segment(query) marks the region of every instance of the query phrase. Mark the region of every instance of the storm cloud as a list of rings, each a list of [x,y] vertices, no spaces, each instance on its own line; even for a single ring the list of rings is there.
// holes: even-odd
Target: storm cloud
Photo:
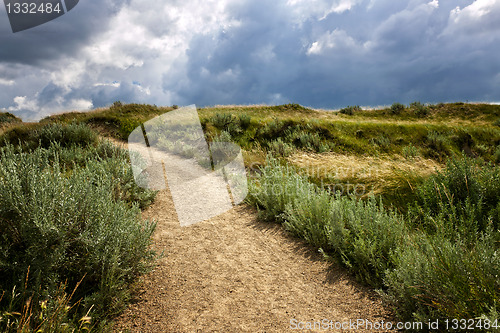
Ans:
[[[272,104],[292,102],[319,108],[335,108],[356,104],[369,106],[386,105],[392,103],[466,101],[500,102],[500,63],[497,59],[500,49],[500,0],[425,1],[353,0],[279,0],[271,2],[260,0],[186,1],[104,0],[98,2],[82,1],[70,12],[48,23],[22,32],[12,33],[4,7],[0,11],[0,83],[0,108],[29,119],[39,119],[49,114],[70,110],[84,110],[108,105],[116,101],[146,103],[161,105]]]

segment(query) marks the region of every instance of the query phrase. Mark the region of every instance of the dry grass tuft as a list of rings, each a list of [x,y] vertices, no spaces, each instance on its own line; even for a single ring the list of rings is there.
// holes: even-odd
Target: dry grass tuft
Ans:
[[[295,154],[288,158],[289,162],[305,171],[310,177],[343,183],[355,183],[362,184],[367,188],[371,190],[365,194],[378,194],[401,185],[401,183],[406,183],[411,187],[411,180],[420,177],[427,177],[444,167],[432,159],[418,158],[410,160],[406,159],[400,155],[376,157],[372,156],[364,156],[346,155],[334,153],[327,153],[321,154],[300,152]]]

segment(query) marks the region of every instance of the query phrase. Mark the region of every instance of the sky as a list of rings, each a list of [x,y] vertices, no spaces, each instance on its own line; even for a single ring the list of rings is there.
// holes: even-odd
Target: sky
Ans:
[[[390,105],[395,102],[408,104],[414,101],[429,103],[469,101],[500,103],[500,0],[406,0],[164,0],[81,0],[75,8],[59,18],[29,30],[12,33],[5,6],[0,6],[0,110],[10,112],[27,120],[37,120],[51,114],[74,110],[88,110],[109,105],[116,101],[155,104],[159,106],[195,104],[200,107],[224,104],[275,104],[296,103],[313,108],[334,109],[352,105],[371,106]]]

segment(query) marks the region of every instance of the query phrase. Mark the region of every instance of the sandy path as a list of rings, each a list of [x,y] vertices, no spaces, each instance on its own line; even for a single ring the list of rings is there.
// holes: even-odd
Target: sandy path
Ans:
[[[159,251],[165,250],[165,257],[160,259],[155,270],[144,277],[138,297],[117,321],[115,332],[277,332],[298,331],[290,329],[292,318],[303,322],[327,319],[340,322],[351,319],[365,319],[375,322],[390,320],[388,312],[382,307],[380,299],[372,291],[359,285],[341,269],[323,261],[321,256],[308,246],[286,234],[279,225],[257,221],[255,209],[244,205],[237,207],[219,216],[192,226],[181,228],[177,220],[172,200],[167,190],[158,194],[156,202],[142,214],[144,218],[157,220],[158,224],[154,238],[155,246]],[[326,330],[307,330],[311,332]]]

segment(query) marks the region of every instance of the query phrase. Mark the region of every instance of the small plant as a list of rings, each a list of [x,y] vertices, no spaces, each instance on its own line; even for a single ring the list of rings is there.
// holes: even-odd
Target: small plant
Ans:
[[[233,141],[232,137],[230,133],[226,131],[222,131],[222,132],[214,137],[212,141],[215,142],[231,142]]]
[[[493,125],[499,127],[500,127],[500,119],[496,119],[498,120],[494,121]]]
[[[407,159],[413,159],[419,156],[419,151],[417,147],[410,143],[410,144],[404,147],[403,146],[402,152],[403,156]]]
[[[226,131],[232,135],[233,137],[237,136],[243,132],[241,125],[240,119],[236,117],[229,113],[217,113],[209,120],[213,125],[213,126],[222,131]]]
[[[41,126],[37,126],[36,128],[14,129],[5,133],[2,138],[3,144],[9,143],[15,145],[19,145],[20,144],[23,149],[32,150],[39,147],[44,148],[48,148],[53,142],[57,142],[64,148],[75,146],[85,147],[94,146],[98,143],[98,136],[91,128],[84,124],[72,123],[67,125],[58,123],[54,123]]]
[[[390,144],[391,144],[391,140],[387,137],[383,135],[380,135],[370,140],[372,144],[381,148],[385,149],[389,148]]]
[[[155,223],[140,220],[139,200],[148,198],[140,196],[145,192],[135,185],[126,153],[119,154],[111,152],[109,147],[98,148],[93,146],[63,148],[61,143],[53,142],[46,148],[37,148],[31,151],[23,151],[21,147],[16,148],[10,145],[0,149],[0,229],[2,233],[0,240],[0,290],[23,290],[23,299],[9,313],[22,311],[19,307],[29,300],[36,301],[29,295],[41,295],[51,300],[61,299],[63,303],[68,299],[59,297],[53,286],[64,283],[69,293],[81,281],[72,301],[81,300],[80,305],[69,313],[55,309],[49,312],[61,317],[55,323],[64,323],[66,315],[79,313],[77,320],[91,309],[98,320],[114,315],[128,297],[127,285],[148,268],[155,254],[149,248]],[[34,306],[34,315],[29,319],[33,327],[37,326],[36,319],[50,314]],[[73,164],[69,161],[61,161],[60,156],[67,158],[81,154],[85,155],[80,160],[84,165]],[[7,299],[0,303],[0,313],[4,311],[4,306],[12,299]],[[28,270],[33,272],[25,283]],[[46,331],[58,331],[47,327]],[[110,153],[111,158],[102,158]],[[51,307],[51,301],[46,306]]]
[[[337,193],[333,195],[329,191],[321,189],[309,182],[307,177],[297,174],[296,170],[287,166],[283,166],[275,159],[268,157],[267,164],[261,171],[259,178],[250,184],[250,192],[249,201],[259,207],[261,215],[267,219],[284,223],[285,228],[297,236],[303,238],[313,245],[320,248],[326,255],[335,255],[362,280],[375,286],[381,286],[384,272],[388,269],[394,267],[389,257],[405,236],[406,228],[400,216],[387,210],[373,198],[366,202],[360,201]]]
[[[395,115],[399,115],[400,114],[405,110],[405,106],[403,104],[399,103],[393,103],[390,109],[391,113]]]

